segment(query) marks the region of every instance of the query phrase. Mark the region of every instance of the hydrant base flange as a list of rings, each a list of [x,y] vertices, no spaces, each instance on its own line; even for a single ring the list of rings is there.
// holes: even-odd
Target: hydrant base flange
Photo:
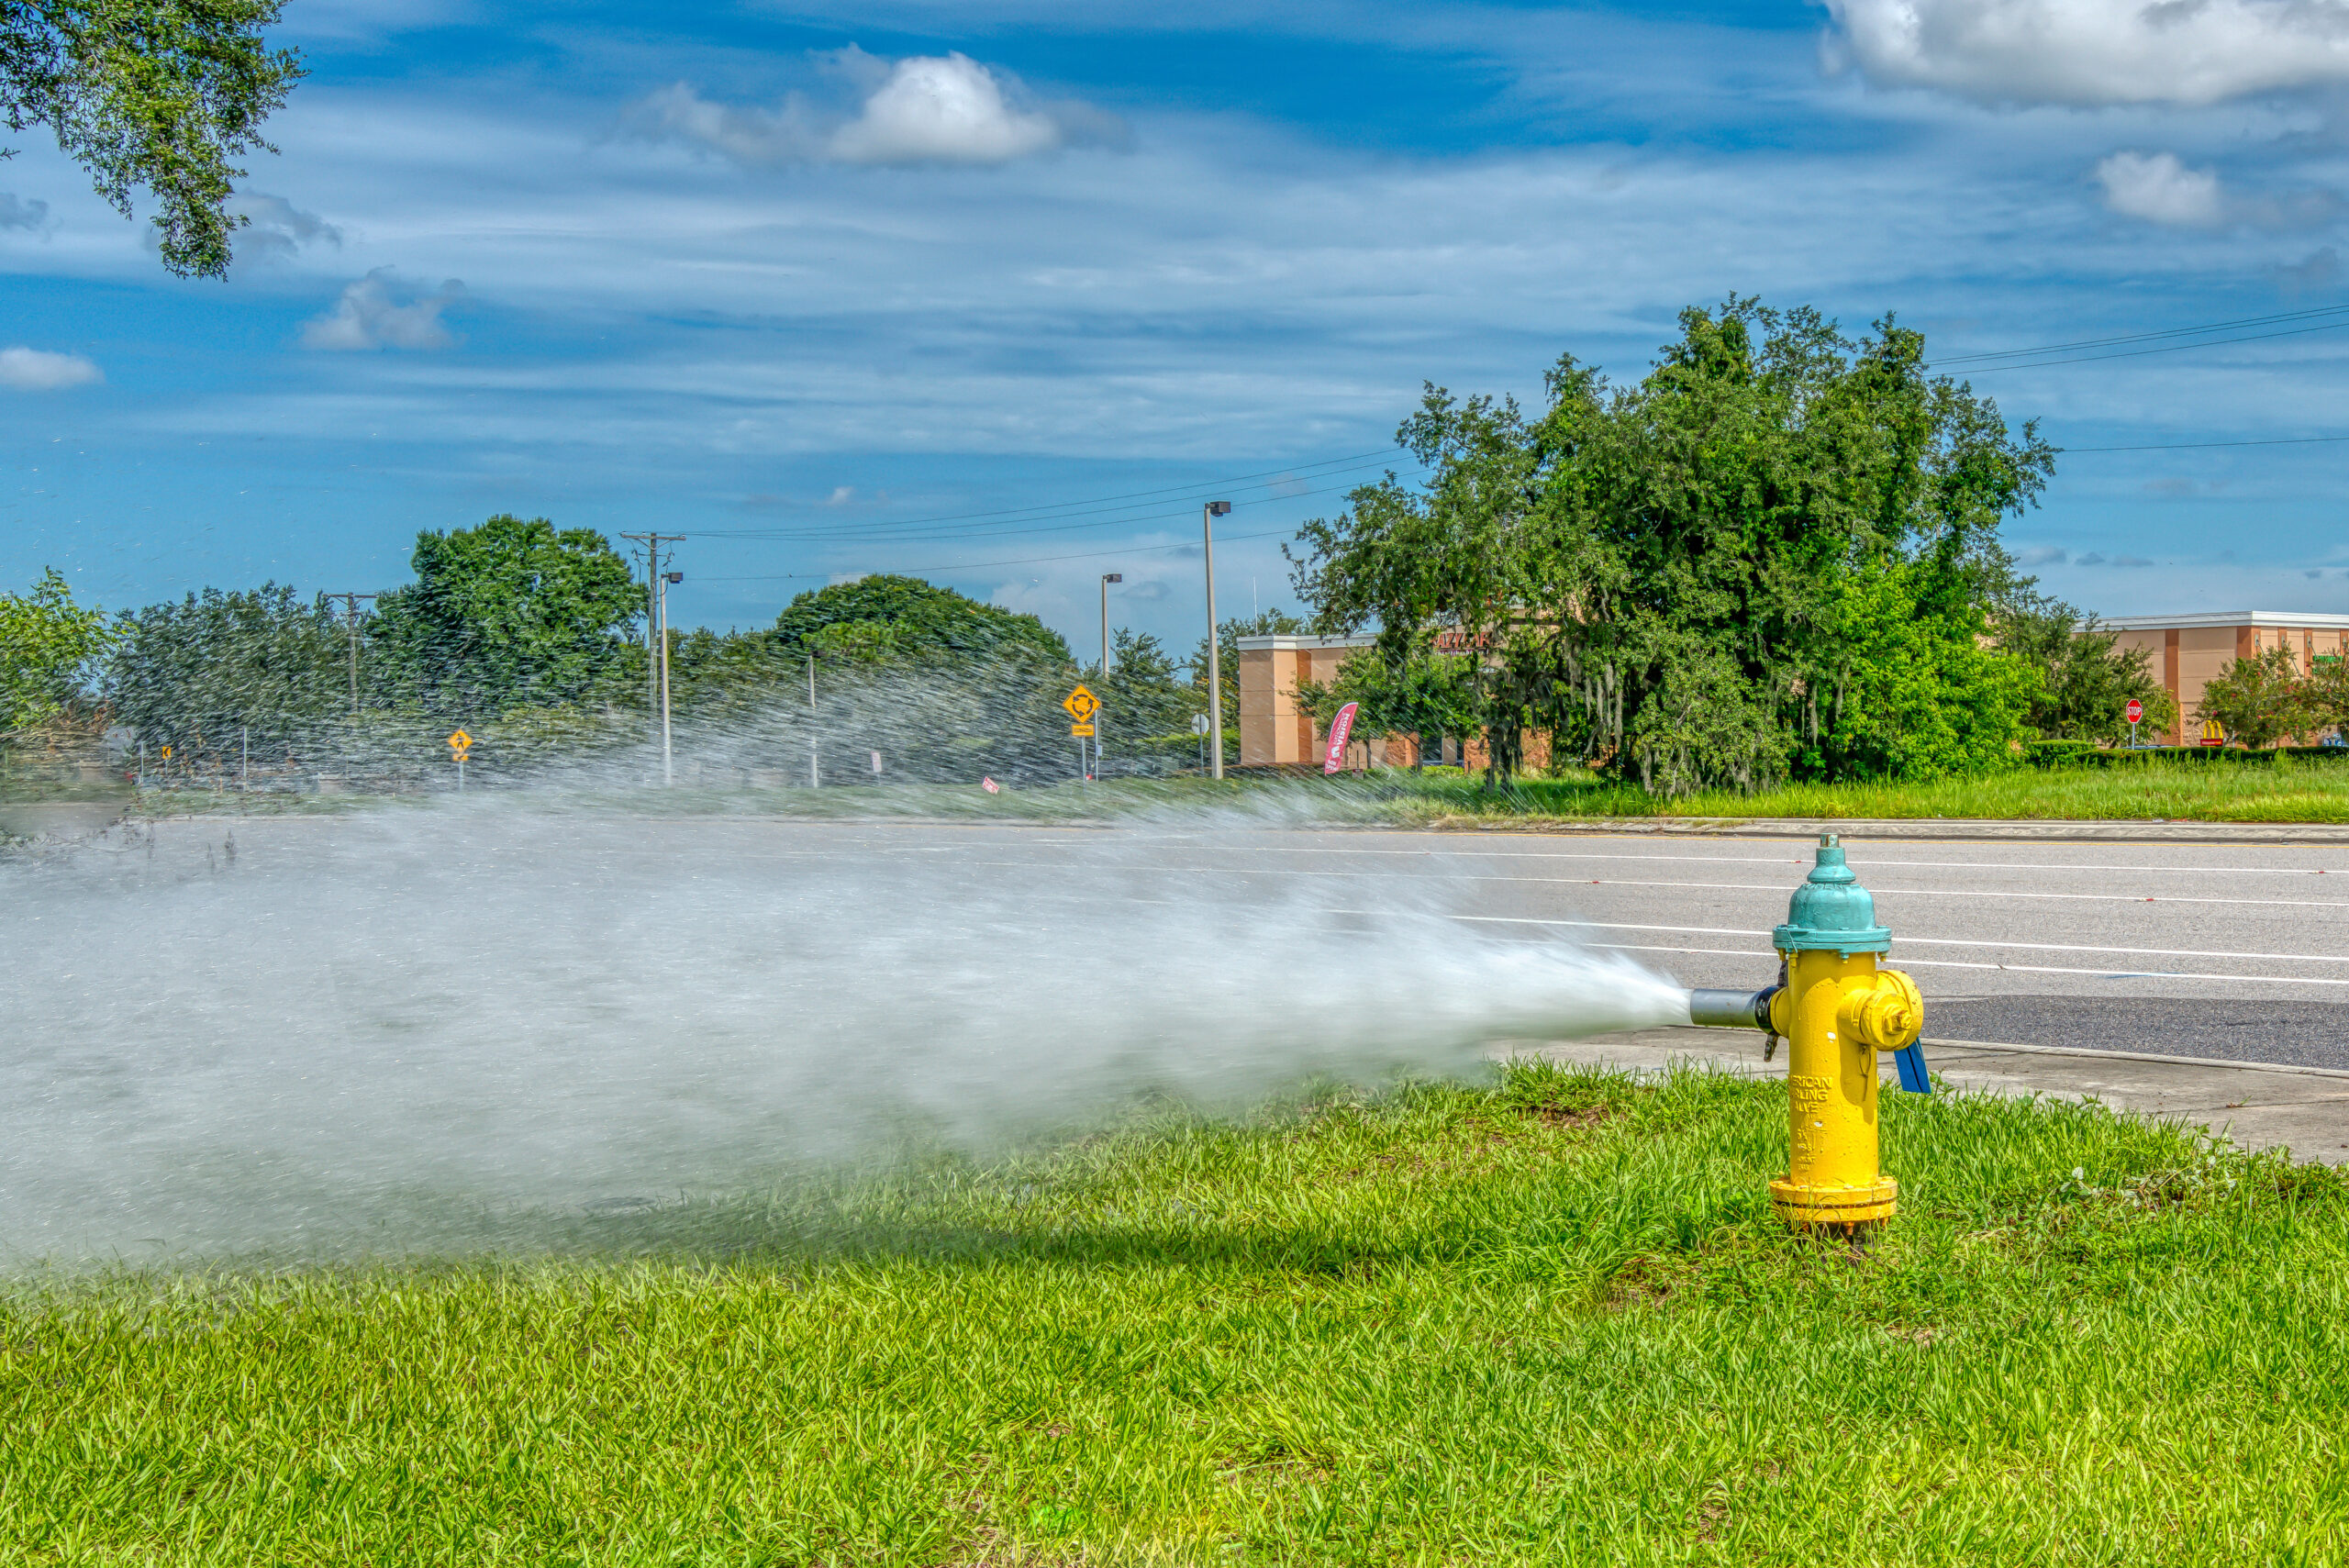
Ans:
[[[1796,1226],[1822,1225],[1849,1226],[1889,1220],[1897,1210],[1898,1181],[1883,1175],[1872,1184],[1846,1186],[1799,1184],[1781,1177],[1769,1183],[1773,1205],[1783,1218]]]

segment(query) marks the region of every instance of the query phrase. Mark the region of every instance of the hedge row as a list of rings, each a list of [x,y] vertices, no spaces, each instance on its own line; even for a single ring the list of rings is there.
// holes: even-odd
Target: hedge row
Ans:
[[[2321,761],[2349,761],[2349,745],[2289,746],[2252,751],[2239,747],[2166,746],[2132,749],[2099,747],[2095,741],[2072,740],[2043,740],[2025,743],[2024,754],[2027,764],[2039,768],[2128,766],[2147,764],[2156,760],[2218,765],[2264,765],[2286,757]]]

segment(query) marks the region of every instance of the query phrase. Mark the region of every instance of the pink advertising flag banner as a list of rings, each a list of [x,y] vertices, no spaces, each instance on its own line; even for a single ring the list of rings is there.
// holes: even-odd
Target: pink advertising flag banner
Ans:
[[[1342,767],[1351,730],[1358,705],[1349,701],[1337,714],[1331,727],[1324,763],[1324,775],[1334,775]]]

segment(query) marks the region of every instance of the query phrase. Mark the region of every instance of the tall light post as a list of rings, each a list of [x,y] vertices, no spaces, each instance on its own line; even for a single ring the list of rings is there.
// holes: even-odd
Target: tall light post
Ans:
[[[810,755],[810,788],[821,787],[818,761],[818,704],[814,652],[810,651],[807,657],[807,665],[808,697]]]
[[[1215,754],[1215,777],[1223,778],[1223,652],[1215,643],[1215,519],[1231,516],[1230,501],[1211,501],[1200,508],[1199,535],[1208,546],[1208,748]]]
[[[1100,620],[1102,653],[1098,674],[1105,684],[1109,671],[1110,647],[1107,617],[1107,588],[1110,584],[1122,584],[1122,573],[1103,573],[1100,578]],[[1097,774],[1100,755],[1099,728],[1103,717],[1097,710],[1094,718],[1096,732],[1092,748],[1095,763],[1093,771]]]
[[[1110,648],[1107,620],[1107,589],[1109,584],[1122,583],[1122,574],[1118,573],[1105,573],[1100,577],[1100,617],[1102,656],[1100,666],[1100,676],[1106,680],[1109,668],[1109,651]]]

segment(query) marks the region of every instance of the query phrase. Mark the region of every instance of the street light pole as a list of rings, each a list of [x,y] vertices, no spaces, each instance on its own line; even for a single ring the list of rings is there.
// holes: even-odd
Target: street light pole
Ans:
[[[1203,532],[1208,631],[1208,703],[1210,718],[1210,743],[1212,757],[1212,776],[1219,781],[1224,777],[1220,703],[1219,650],[1215,603],[1212,544],[1212,518],[1230,513],[1231,504],[1224,499],[1203,504]]]
[[[1122,573],[1112,573],[1102,575],[1100,581],[1100,616],[1102,655],[1100,673],[1105,681],[1109,670],[1109,643],[1107,618],[1107,588],[1110,584],[1122,584]]]
[[[1107,589],[1109,584],[1122,584],[1122,573],[1103,573],[1100,579],[1100,619],[1102,655],[1098,674],[1105,684],[1109,671],[1109,641],[1107,617]],[[1102,720],[1100,712],[1097,711],[1094,719],[1096,733],[1092,747],[1095,762],[1094,773],[1097,774],[1100,755],[1099,730]]]

